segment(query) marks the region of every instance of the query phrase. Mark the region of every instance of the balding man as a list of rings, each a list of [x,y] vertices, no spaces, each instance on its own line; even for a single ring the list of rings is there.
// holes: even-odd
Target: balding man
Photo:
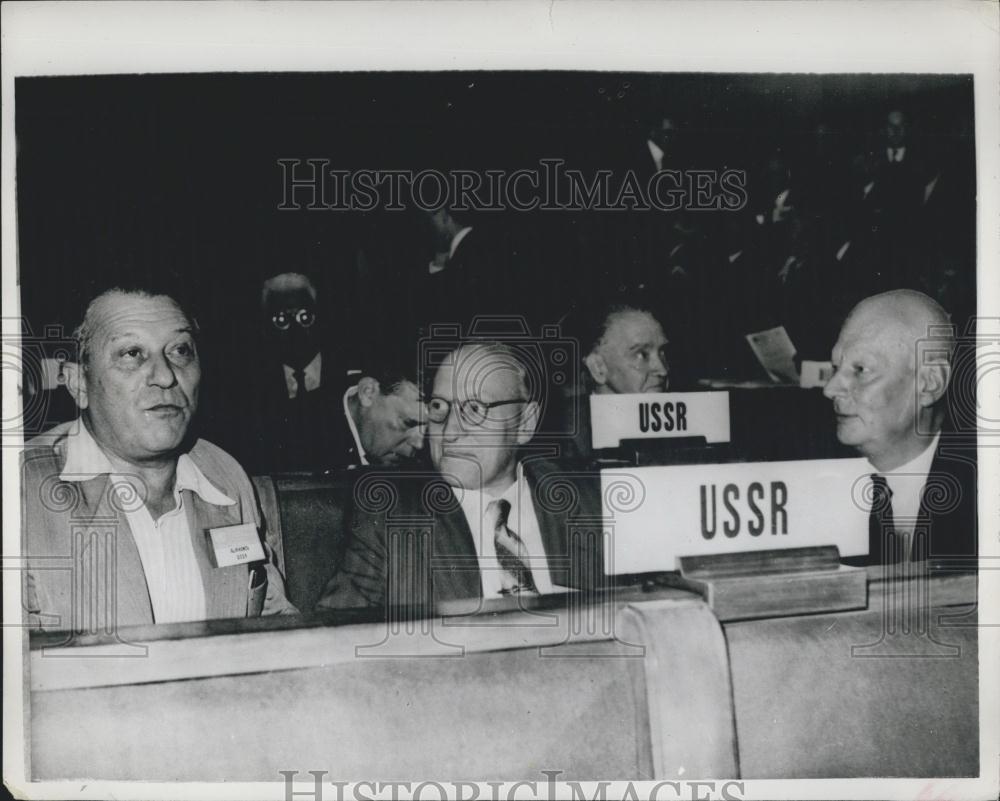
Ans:
[[[667,339],[660,323],[649,309],[633,300],[608,303],[592,323],[596,326],[583,344],[586,349],[584,362],[593,384],[595,394],[664,392],[668,385],[669,368],[666,355]]]
[[[564,459],[588,464],[593,458],[590,407],[587,396],[594,394],[625,394],[665,392],[669,386],[668,341],[661,323],[641,297],[635,294],[617,293],[594,304],[584,304],[569,317],[567,331],[579,343],[581,359],[579,377],[570,382],[572,389],[555,421],[548,423],[551,430],[561,433],[551,441],[560,448]]]
[[[438,367],[428,405],[428,439],[434,472],[416,482],[396,484],[393,492],[379,495],[393,502],[390,508],[376,508],[360,486],[355,493],[358,507],[353,526],[353,538],[341,568],[328,586],[319,608],[345,608],[402,605],[428,610],[438,601],[538,595],[562,591],[565,587],[595,588],[603,582],[603,564],[599,532],[586,531],[572,521],[599,519],[599,497],[593,477],[568,475],[549,463],[523,458],[539,422],[541,389],[516,349],[497,342],[471,342],[454,349]],[[426,521],[400,529],[399,520]]]
[[[202,372],[195,323],[170,296],[136,290],[112,289],[92,300],[77,331],[79,362],[65,364],[66,385],[81,412],[77,420],[60,425],[26,445],[23,457],[22,506],[24,521],[24,555],[28,562],[25,604],[30,622],[49,628],[111,633],[120,626],[191,621],[296,611],[287,600],[275,557],[261,535],[262,524],[251,483],[240,465],[220,448],[191,434],[191,422],[197,410]]]
[[[948,315],[934,300],[914,290],[895,290],[864,299],[848,315],[831,355],[835,373],[823,391],[833,402],[839,441],[865,456],[874,468],[868,493],[873,502],[869,562],[874,564],[946,556],[973,556],[976,550],[975,502],[976,496],[975,445],[961,447],[942,435],[945,419],[945,396],[951,376],[954,342]]]

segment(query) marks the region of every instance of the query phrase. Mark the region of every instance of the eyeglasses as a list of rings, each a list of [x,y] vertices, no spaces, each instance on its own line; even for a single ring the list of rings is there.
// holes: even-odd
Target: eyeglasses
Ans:
[[[271,319],[273,326],[280,331],[288,330],[293,322],[297,324],[302,328],[310,328],[316,321],[316,314],[311,309],[305,308],[289,309],[280,311],[274,314]]]
[[[481,426],[487,421],[489,410],[497,407],[519,403],[528,403],[525,399],[517,398],[489,403],[474,399],[463,400],[457,404],[461,420],[471,426]],[[427,404],[427,416],[430,422],[440,424],[446,422],[454,402],[437,397],[432,397]]]

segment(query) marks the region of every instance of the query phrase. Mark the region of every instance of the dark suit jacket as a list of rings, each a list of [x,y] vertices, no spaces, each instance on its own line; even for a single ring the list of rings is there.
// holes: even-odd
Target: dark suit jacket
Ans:
[[[436,474],[427,474],[408,481],[372,471],[355,486],[355,511],[350,542],[341,565],[322,595],[317,608],[409,607],[429,614],[437,602],[480,598],[482,594],[478,559],[470,526],[450,487]],[[601,508],[597,475],[562,470],[554,463],[536,460],[523,463],[554,584],[588,590],[600,589],[604,584]]]
[[[923,492],[915,532],[915,541],[910,553],[911,560],[916,561],[940,559],[970,563],[977,557],[977,459],[975,437],[960,437],[944,432],[938,445]],[[848,561],[849,564],[880,565],[884,560],[882,535],[873,528],[869,540],[869,555],[865,557]],[[922,532],[927,540],[921,543]]]
[[[293,399],[289,399],[282,365],[275,361],[265,361],[249,373],[251,383],[238,402],[232,396],[218,397],[208,416],[212,418],[207,427],[252,475],[292,472],[314,472],[344,466],[345,454],[354,444],[344,420],[342,403],[345,390],[356,377],[350,378],[334,355],[324,351],[319,387]]]
[[[975,559],[977,552],[977,455],[975,438],[955,438],[944,431],[935,455],[921,501],[919,522],[927,526],[929,540],[928,557]]]
[[[79,421],[63,424],[26,445],[22,460],[22,546],[27,565],[24,602],[30,624],[49,628],[86,630],[95,625],[110,632],[116,627],[154,623],[143,567],[128,521],[109,489],[108,475],[72,483],[59,480],[66,458],[67,438]],[[197,494],[185,489],[183,498],[195,553],[205,586],[208,618],[245,617],[298,611],[285,597],[284,581],[268,542],[263,543],[268,562],[214,568],[210,559],[206,529],[250,522],[262,530],[261,518],[250,481],[239,464],[219,448],[199,439],[188,453],[212,484],[238,503],[232,506],[216,506],[202,500]]]

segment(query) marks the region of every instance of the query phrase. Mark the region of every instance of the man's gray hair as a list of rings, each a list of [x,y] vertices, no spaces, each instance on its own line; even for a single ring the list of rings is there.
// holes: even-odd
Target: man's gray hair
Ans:
[[[185,316],[193,332],[198,333],[197,321],[191,316],[175,298],[168,294],[139,288],[133,288],[113,287],[102,292],[96,296],[88,303],[81,322],[74,330],[72,335],[77,344],[79,364],[85,367],[89,364],[90,355],[93,339],[97,329],[96,317],[98,308],[105,302],[114,297],[133,297],[147,299],[162,297],[169,298]]]
[[[302,290],[308,292],[313,301],[317,301],[317,290],[310,278],[300,273],[288,272],[272,276],[263,282],[261,294],[261,307],[265,306],[268,298],[272,293]]]

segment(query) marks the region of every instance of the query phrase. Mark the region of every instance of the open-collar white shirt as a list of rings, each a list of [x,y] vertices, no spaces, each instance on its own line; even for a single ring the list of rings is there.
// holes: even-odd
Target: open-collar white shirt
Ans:
[[[182,491],[189,490],[196,493],[206,502],[219,506],[230,506],[236,503],[212,484],[187,453],[180,455],[177,462],[174,490],[175,508],[154,520],[134,485],[141,485],[138,476],[116,473],[108,457],[81,420],[77,433],[68,437],[66,462],[59,479],[68,482],[81,482],[106,474],[117,497],[117,504],[126,516],[143,568],[155,623],[166,623],[207,619],[207,605],[204,584],[195,554]]]

